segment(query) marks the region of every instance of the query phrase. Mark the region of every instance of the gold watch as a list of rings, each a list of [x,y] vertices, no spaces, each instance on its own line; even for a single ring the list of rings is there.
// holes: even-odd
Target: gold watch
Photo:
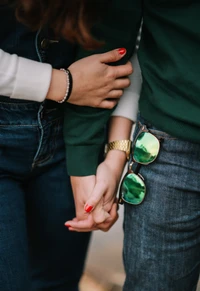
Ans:
[[[124,151],[126,154],[127,160],[129,160],[131,148],[131,142],[132,144],[131,140],[117,140],[115,141],[109,142],[109,143],[105,145],[105,148],[104,153],[106,154],[111,150],[117,150]]]

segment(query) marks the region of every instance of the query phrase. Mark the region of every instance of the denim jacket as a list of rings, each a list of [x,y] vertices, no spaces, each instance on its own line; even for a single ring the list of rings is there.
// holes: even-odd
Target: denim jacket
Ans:
[[[36,32],[32,31],[24,25],[20,23],[16,20],[15,13],[14,9],[10,7],[9,3],[4,5],[0,5],[0,48],[6,52],[12,54],[17,54],[18,56],[37,61],[51,64],[53,68],[67,67],[74,61],[75,55],[75,46],[67,41],[63,39],[56,39],[53,35],[52,31],[46,27]]]

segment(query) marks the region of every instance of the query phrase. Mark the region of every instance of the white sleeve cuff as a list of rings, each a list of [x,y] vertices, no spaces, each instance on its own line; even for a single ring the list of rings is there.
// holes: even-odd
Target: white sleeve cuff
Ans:
[[[45,98],[47,94],[51,81],[52,69],[51,65],[42,63],[19,57],[15,54],[10,54],[0,49],[0,95],[9,97],[17,99],[22,99],[35,101],[42,102]]]
[[[138,102],[141,90],[142,80],[141,72],[137,56],[137,54],[134,54],[132,58],[130,60],[133,66],[134,71],[132,75],[130,77],[131,85],[127,88],[124,91],[124,93],[119,102],[116,108],[112,114],[114,116],[121,116],[129,119],[135,122],[137,118],[138,106]]]
[[[38,62],[23,58],[19,57],[18,62],[14,83],[13,91],[10,97],[16,99],[22,99],[35,101],[39,102],[43,102],[48,92],[49,87],[51,81],[52,69],[51,65]]]

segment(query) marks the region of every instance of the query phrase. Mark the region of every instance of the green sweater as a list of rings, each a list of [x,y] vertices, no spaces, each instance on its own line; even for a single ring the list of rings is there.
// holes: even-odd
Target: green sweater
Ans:
[[[106,45],[101,49],[104,51],[114,48],[121,47],[126,47],[128,51],[125,61],[130,57],[134,50],[136,37],[141,18],[143,16],[143,27],[142,38],[139,53],[139,59],[143,77],[143,84],[139,107],[142,116],[159,128],[174,136],[182,139],[200,143],[200,83],[197,79],[200,71],[200,4],[199,0],[194,1],[186,0],[125,0],[123,1],[113,0],[113,8],[108,13],[103,22],[95,27],[94,33],[98,38],[105,39]],[[101,147],[104,140],[104,127],[112,111],[91,108],[74,106],[67,104],[66,108],[64,133],[66,146],[67,160],[68,171],[70,175],[87,175],[94,174],[97,166]],[[85,56],[86,52],[80,50],[79,57]]]

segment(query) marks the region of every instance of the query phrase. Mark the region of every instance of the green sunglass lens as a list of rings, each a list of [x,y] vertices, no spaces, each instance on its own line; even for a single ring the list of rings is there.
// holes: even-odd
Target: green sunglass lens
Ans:
[[[158,154],[160,145],[158,140],[155,136],[148,132],[143,132],[138,135],[133,151],[133,156],[134,160],[138,163],[146,164],[150,163],[155,160]]]
[[[128,173],[130,174],[127,174],[122,182],[120,192],[121,190],[121,195],[124,201],[131,204],[137,205],[141,203],[145,197],[146,189],[145,185],[143,181],[140,177],[133,173]]]

